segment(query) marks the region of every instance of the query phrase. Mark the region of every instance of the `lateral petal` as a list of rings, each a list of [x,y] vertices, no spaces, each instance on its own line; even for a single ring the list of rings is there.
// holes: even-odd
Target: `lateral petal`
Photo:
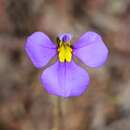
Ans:
[[[35,67],[40,68],[47,64],[51,58],[55,56],[56,54],[56,45],[54,44],[53,43],[48,37],[47,35],[41,32],[36,32],[34,33],[28,37],[28,38],[25,45],[25,50],[31,60]]]
[[[104,43],[100,35],[94,32],[88,32],[86,33],[82,36],[81,37],[76,43],[75,41],[73,52],[73,54],[79,58],[81,60],[87,65],[91,67],[98,67],[104,64],[108,56],[108,49],[106,45]]]

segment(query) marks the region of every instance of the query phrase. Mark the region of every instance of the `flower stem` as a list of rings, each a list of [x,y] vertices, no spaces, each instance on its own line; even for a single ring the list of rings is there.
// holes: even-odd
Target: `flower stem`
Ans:
[[[58,97],[52,97],[53,105],[54,105],[53,114],[53,129],[51,130],[64,130],[64,100],[63,102],[62,98]]]

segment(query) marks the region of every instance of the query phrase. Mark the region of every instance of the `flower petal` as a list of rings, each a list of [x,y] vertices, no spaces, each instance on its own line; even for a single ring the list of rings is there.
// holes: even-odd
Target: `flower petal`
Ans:
[[[70,33],[62,33],[58,35],[58,38],[62,41],[67,42],[71,40],[72,38],[72,34]]]
[[[87,73],[84,69],[81,68],[72,61],[68,63],[67,62],[63,63],[56,61],[56,63],[50,67],[45,70],[41,76],[41,81],[44,86],[48,92],[49,93],[54,95],[66,97],[73,96],[78,96],[82,94],[85,90],[86,89],[89,82],[89,77]]]
[[[25,49],[28,55],[32,62],[35,66],[35,67],[40,68],[47,64],[51,58],[55,55],[56,55],[56,45],[54,45],[48,37],[48,36],[41,32],[36,32],[34,33],[30,36],[29,36],[25,45]]]
[[[108,49],[102,40],[102,38],[97,33],[93,32],[88,32],[86,33],[82,36],[81,37],[74,45],[73,54],[83,61],[85,64],[91,67],[98,67],[102,65],[106,61],[108,54]]]

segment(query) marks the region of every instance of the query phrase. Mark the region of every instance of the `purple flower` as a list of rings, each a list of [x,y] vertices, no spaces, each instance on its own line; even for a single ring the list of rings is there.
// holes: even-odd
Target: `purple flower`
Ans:
[[[29,36],[25,45],[25,49],[28,55],[35,67],[40,68],[41,68],[47,64],[53,57],[57,57],[57,59],[55,63],[49,67],[42,73],[41,77],[41,81],[48,93],[59,96],[67,97],[72,96],[78,96],[82,94],[86,89],[89,83],[89,76],[87,72],[85,70],[75,63],[74,58],[74,57],[78,57],[82,62],[90,67],[98,67],[102,65],[103,65],[107,58],[108,54],[108,50],[103,41],[101,37],[97,33],[93,32],[87,32],[83,35],[82,35],[78,41],[76,41],[72,46],[71,41],[72,36],[70,33],[66,33],[60,34],[57,38],[57,44],[55,44],[51,41],[47,35],[41,32],[36,32]]]

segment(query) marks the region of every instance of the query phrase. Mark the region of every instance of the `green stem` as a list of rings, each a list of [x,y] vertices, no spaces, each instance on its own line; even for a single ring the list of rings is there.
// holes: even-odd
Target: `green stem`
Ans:
[[[53,118],[54,120],[53,125],[53,129],[51,130],[64,130],[64,111],[65,113],[64,109],[65,111],[64,103],[64,99],[63,99],[59,97],[52,97],[53,107],[54,105],[53,114]]]

